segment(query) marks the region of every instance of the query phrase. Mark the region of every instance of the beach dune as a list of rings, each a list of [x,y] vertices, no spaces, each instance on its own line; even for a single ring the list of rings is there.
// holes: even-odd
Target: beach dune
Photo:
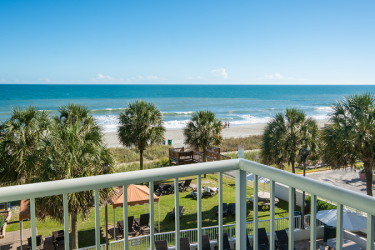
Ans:
[[[267,124],[248,124],[250,125],[235,126],[223,129],[223,138],[232,138],[245,137],[253,135],[262,135]],[[177,147],[181,147],[185,146],[184,141],[183,128],[179,129],[167,129],[165,136],[165,140],[172,140],[172,146]],[[113,132],[109,133],[105,133],[104,140],[108,147],[122,147],[122,146],[117,137],[117,133]],[[319,128],[323,127],[327,120],[319,120],[317,121]]]

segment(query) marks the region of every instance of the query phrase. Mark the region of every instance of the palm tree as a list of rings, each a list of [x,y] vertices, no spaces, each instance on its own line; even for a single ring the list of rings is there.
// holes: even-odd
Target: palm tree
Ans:
[[[297,109],[293,108],[291,109],[286,109],[285,113],[278,113],[267,125],[265,129],[262,141],[261,150],[262,159],[264,164],[275,164],[281,168],[285,162],[292,166],[292,172],[295,173],[295,164],[300,157],[300,150],[308,147],[311,154],[316,154],[318,148],[319,138],[319,133],[316,121],[310,117],[306,117],[305,113]]]
[[[36,177],[35,174],[39,169],[44,160],[44,150],[40,150],[38,144],[43,137],[47,134],[51,121],[47,112],[45,111],[38,111],[38,109],[31,106],[23,110],[18,107],[13,109],[11,118],[0,125],[0,182],[4,184],[21,184],[22,181],[29,182]]]
[[[202,111],[194,112],[192,115],[191,121],[188,122],[183,132],[185,137],[185,144],[187,144],[203,150],[203,161],[206,162],[207,158],[207,154],[206,149],[211,147],[220,145],[223,138],[221,134],[222,128],[222,124],[220,120],[218,120],[213,112],[206,110],[208,111]]]
[[[343,100],[332,105],[333,112],[330,115],[330,125],[326,126],[323,130],[322,138],[325,144],[324,153],[324,161],[335,168],[339,168],[342,166],[354,165],[358,158],[363,162],[366,178],[367,194],[372,196],[372,171],[374,166],[375,152],[375,99],[374,94],[366,93],[348,96],[343,98]]]
[[[163,120],[161,111],[153,104],[143,101],[136,101],[128,104],[128,106],[124,112],[119,114],[119,121],[120,125],[118,129],[118,137],[121,143],[126,147],[137,147],[140,153],[140,170],[144,169],[143,168],[143,151],[149,146],[153,144],[158,144],[162,142],[164,137],[165,129],[163,126]]]
[[[109,166],[113,165],[113,159],[108,149],[104,146],[102,134],[99,127],[90,113],[85,107],[78,105],[70,104],[70,105],[59,108],[60,116],[54,118],[55,122],[51,127],[51,135],[43,139],[43,147],[48,155],[45,162],[45,166],[40,174],[45,177],[45,181],[76,178],[90,176],[99,175],[113,172]],[[78,248],[78,226],[77,219],[79,212],[83,218],[88,218],[92,204],[94,204],[94,200],[93,191],[84,191],[86,192],[72,193],[68,195],[69,212],[71,216],[72,225],[71,229],[73,248]],[[38,211],[38,217],[43,219],[48,215],[59,221],[63,221],[63,207],[62,196],[55,196],[53,197],[46,197],[37,199]],[[108,200],[113,194],[113,189],[102,189],[100,193],[101,203]],[[47,206],[42,206],[42,204],[50,204]]]
[[[284,114],[280,113],[276,114],[274,118],[267,124],[264,133],[261,146],[261,156],[263,163],[268,165],[275,164],[280,168],[283,168],[285,162],[289,165],[292,165],[292,172],[295,173],[295,164],[297,160],[301,158],[301,150],[308,148],[311,154],[316,154],[319,143],[319,130],[316,121],[310,117],[307,118],[304,112],[293,107],[292,109],[286,109]],[[294,206],[296,210],[296,193],[294,193]]]

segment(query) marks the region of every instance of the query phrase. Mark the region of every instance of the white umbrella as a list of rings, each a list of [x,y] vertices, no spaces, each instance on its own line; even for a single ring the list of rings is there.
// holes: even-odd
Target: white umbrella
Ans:
[[[264,186],[267,182],[267,184],[270,183],[270,179],[264,177],[258,176],[258,182],[263,183],[263,192],[264,194],[264,190],[265,188]],[[252,172],[250,175],[249,173],[246,177],[248,180],[254,182],[254,175]]]
[[[367,218],[355,212],[348,209],[344,209],[343,212],[343,228],[350,230],[357,230],[366,229],[367,227]],[[336,227],[337,225],[337,210],[335,209],[333,210],[327,210],[319,211],[317,214],[317,219],[326,224],[330,226],[332,226]]]

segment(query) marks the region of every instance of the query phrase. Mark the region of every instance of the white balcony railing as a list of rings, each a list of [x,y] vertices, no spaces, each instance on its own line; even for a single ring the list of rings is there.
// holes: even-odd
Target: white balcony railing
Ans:
[[[273,200],[275,195],[275,181],[289,186],[289,219],[294,217],[294,188],[308,192],[312,195],[311,210],[311,221],[316,221],[316,200],[317,196],[336,202],[338,211],[337,234],[337,244],[336,249],[342,249],[343,237],[343,206],[346,205],[367,213],[367,249],[374,250],[374,232],[375,198],[331,185],[254,162],[242,159],[232,159],[223,161],[193,164],[187,166],[178,166],[131,172],[48,182],[6,187],[0,188],[0,203],[24,199],[30,199],[31,226],[32,236],[32,250],[36,249],[35,199],[36,198],[63,194],[64,215],[65,249],[69,250],[69,228],[68,201],[67,197],[68,193],[94,190],[95,200],[95,237],[96,249],[100,250],[99,189],[117,186],[123,186],[125,203],[127,199],[126,185],[140,183],[149,182],[150,193],[153,193],[153,182],[168,179],[174,179],[175,186],[178,187],[178,178],[188,176],[197,175],[198,194],[197,199],[197,238],[198,249],[202,249],[201,241],[203,233],[201,208],[202,204],[200,192],[201,188],[201,174],[218,172],[218,185],[219,191],[218,196],[219,204],[223,204],[222,172],[235,170],[236,186],[236,224],[235,228],[236,244],[236,249],[246,249],[246,232],[247,222],[242,218],[246,218],[246,172],[254,173],[254,205],[253,212],[254,216],[253,227],[253,248],[258,250],[258,195],[258,175],[270,179],[270,199]],[[270,234],[270,242],[275,242],[275,206],[271,201],[269,230]],[[174,238],[176,249],[179,249],[180,229],[179,216],[176,216]],[[311,223],[310,249],[316,249],[316,223]],[[222,206],[218,206],[218,232],[224,232]],[[150,201],[150,228],[154,228],[154,208],[152,197]],[[154,249],[155,236],[154,231],[150,230],[148,246],[150,249]],[[124,227],[125,244],[122,249],[129,250],[129,245],[127,227]],[[294,250],[294,233],[289,233],[289,249]],[[124,225],[127,225],[128,212],[127,205],[124,205],[123,213]],[[289,220],[289,232],[293,232],[295,227],[295,220]],[[175,191],[175,205],[177,212],[179,205],[179,193]],[[219,250],[223,249],[222,239],[219,238]],[[274,249],[274,245],[270,244],[270,249]]]

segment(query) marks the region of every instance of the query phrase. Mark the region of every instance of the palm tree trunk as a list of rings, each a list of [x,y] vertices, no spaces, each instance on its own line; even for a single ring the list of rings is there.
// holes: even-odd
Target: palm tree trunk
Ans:
[[[140,170],[143,170],[143,150],[140,150]]]
[[[71,227],[72,245],[72,249],[77,249],[78,247],[78,228],[77,215],[77,211],[72,211],[71,214]]]
[[[297,205],[296,192],[294,188],[294,211],[296,211]],[[295,174],[295,164],[294,159],[291,163],[292,167],[292,173]]]
[[[367,195],[372,196],[373,196],[372,189],[372,167],[370,163],[364,163],[364,167],[365,171],[366,181]]]

